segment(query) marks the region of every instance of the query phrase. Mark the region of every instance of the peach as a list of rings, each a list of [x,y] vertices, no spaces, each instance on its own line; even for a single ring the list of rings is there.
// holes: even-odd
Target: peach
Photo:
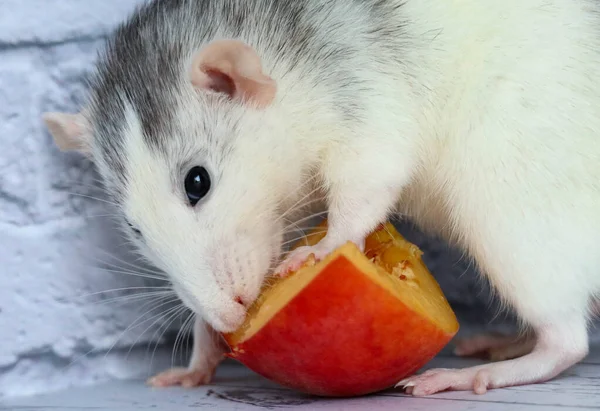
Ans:
[[[352,242],[343,245],[319,262],[307,261],[302,268],[283,279],[274,279],[267,284],[257,301],[250,307],[245,323],[235,332],[224,336],[231,349],[228,356],[237,360],[259,374],[277,383],[306,393],[323,396],[343,397],[363,395],[389,388],[402,379],[413,374],[444,348],[458,331],[458,322],[441,289],[422,261],[420,248],[405,240],[390,223],[381,226],[367,238],[364,254]],[[307,237],[305,244],[314,244],[325,235],[326,221]]]

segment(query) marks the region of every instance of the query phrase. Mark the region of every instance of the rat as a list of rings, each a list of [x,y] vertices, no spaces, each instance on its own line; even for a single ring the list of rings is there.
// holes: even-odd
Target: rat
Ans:
[[[87,155],[97,167],[108,192],[121,211],[123,227],[147,259],[167,274],[180,298],[196,315],[193,355],[189,367],[165,371],[149,381],[154,385],[199,385],[209,382],[226,349],[218,336],[239,327],[269,272],[285,276],[312,253],[319,260],[343,243],[352,242],[363,250],[365,235],[396,213],[463,250],[476,264],[505,306],[514,310],[533,338],[478,336],[459,342],[457,354],[494,351],[501,360],[463,369],[436,369],[401,380],[398,385],[416,397],[450,389],[485,393],[488,389],[550,381],[588,355],[588,335],[593,303],[600,294],[600,7],[592,0],[352,0],[152,0],[139,7],[114,32],[100,56],[89,86],[89,97],[78,113],[45,113],[44,120],[59,148]],[[328,233],[317,245],[298,248],[282,257],[287,233],[305,216],[303,204],[322,201],[328,220]]]

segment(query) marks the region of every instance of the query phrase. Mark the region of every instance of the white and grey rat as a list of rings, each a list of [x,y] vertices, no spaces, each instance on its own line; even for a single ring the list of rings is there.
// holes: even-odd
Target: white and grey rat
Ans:
[[[48,113],[44,119],[61,149],[82,151],[94,161],[143,254],[168,274],[183,301],[197,313],[193,359],[188,369],[168,371],[152,380],[155,385],[207,383],[223,354],[215,331],[230,331],[239,326],[269,270],[281,255],[287,210],[310,193],[308,182],[314,179],[327,193],[329,233],[317,246],[295,250],[277,268],[281,274],[298,265],[310,252],[320,258],[348,240],[362,247],[366,234],[396,211],[465,249],[502,298],[535,333],[534,343],[483,338],[464,341],[458,351],[497,349],[499,344],[522,357],[459,370],[434,370],[399,383],[415,396],[451,389],[477,391],[549,380],[583,359],[588,352],[588,328],[592,302],[600,291],[600,3],[587,0],[154,0],[138,9],[111,39],[92,82],[89,101],[79,114]]]

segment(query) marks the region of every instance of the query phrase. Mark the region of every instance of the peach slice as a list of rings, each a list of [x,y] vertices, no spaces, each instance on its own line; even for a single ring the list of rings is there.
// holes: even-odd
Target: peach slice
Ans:
[[[422,261],[420,248],[403,238],[391,223],[379,226],[367,239],[364,254],[352,243],[344,244],[318,263],[309,259],[302,268],[283,279],[272,279],[265,287],[257,301],[250,307],[245,323],[235,332],[223,335],[232,350],[228,355],[259,374],[282,385],[313,395],[343,397],[363,395],[389,388],[402,379],[413,374],[444,348],[457,332],[459,327],[457,320],[438,284]],[[325,234],[326,226],[325,222],[306,237],[305,244],[316,244]]]

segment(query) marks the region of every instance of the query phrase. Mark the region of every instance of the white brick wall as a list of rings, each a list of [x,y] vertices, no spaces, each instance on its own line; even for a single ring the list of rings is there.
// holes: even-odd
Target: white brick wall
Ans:
[[[142,312],[139,305],[97,304],[92,297],[81,299],[82,295],[118,288],[144,285],[144,279],[99,270],[99,260],[109,260],[101,248],[123,258],[123,251],[115,247],[123,241],[109,223],[109,218],[92,216],[112,213],[106,203],[71,194],[102,197],[101,191],[94,188],[95,173],[89,162],[77,156],[60,153],[53,145],[40,120],[41,113],[48,110],[75,110],[83,94],[83,80],[107,31],[139,1],[133,0],[2,0],[0,6],[0,181],[0,396],[18,395],[60,388],[72,383],[85,384],[108,378],[146,375],[150,358],[145,358],[146,344],[152,337],[151,332],[138,340],[127,362],[124,355],[150,322],[120,337],[122,333]],[[105,354],[116,341],[115,349],[105,359]],[[89,352],[85,358],[76,360]]]
[[[72,384],[86,384],[110,378],[121,378],[147,374],[150,361],[144,344],[156,339],[155,326],[142,338],[137,338],[148,325],[122,333],[144,311],[139,302],[128,305],[95,304],[77,297],[105,290],[144,285],[144,279],[98,270],[98,260],[109,260],[103,249],[127,259],[118,245],[123,241],[108,223],[111,219],[93,216],[112,213],[107,204],[72,193],[101,198],[103,193],[93,187],[97,176],[88,161],[74,155],[60,153],[53,145],[40,120],[42,112],[50,110],[76,110],[84,93],[83,80],[107,31],[141,0],[0,0],[0,190],[0,396],[20,395],[62,388]],[[464,272],[466,263],[456,264],[457,256],[445,254],[441,245],[434,242],[425,246],[431,269],[442,274],[437,276],[449,297],[459,307],[484,306],[488,297],[477,297],[481,287],[475,286],[471,272],[458,283],[455,279]],[[409,237],[424,245],[419,235]],[[108,356],[107,351],[116,342],[115,347]]]

